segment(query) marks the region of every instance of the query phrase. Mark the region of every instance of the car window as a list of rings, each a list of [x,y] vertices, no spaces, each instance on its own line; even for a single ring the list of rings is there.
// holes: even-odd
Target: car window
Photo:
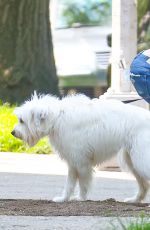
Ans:
[[[112,0],[57,0],[57,16],[55,22],[55,28],[59,29],[60,28],[76,27],[85,26],[91,26],[110,25],[111,23],[111,16]]]

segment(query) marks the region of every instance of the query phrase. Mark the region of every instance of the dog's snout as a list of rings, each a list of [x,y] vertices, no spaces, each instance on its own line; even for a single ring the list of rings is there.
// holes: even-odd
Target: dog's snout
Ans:
[[[11,133],[14,137],[15,135],[15,131],[14,129]]]

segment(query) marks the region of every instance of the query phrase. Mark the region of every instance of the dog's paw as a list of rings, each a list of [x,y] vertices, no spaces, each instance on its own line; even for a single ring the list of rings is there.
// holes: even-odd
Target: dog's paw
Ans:
[[[138,203],[142,201],[140,200],[135,196],[133,197],[127,198],[123,201],[125,202],[130,203]]]
[[[54,197],[53,200],[55,202],[64,202],[69,200],[63,196],[59,196],[61,197]]]
[[[72,199],[69,200],[74,201],[85,201],[86,199],[81,197],[77,195],[70,198]]]

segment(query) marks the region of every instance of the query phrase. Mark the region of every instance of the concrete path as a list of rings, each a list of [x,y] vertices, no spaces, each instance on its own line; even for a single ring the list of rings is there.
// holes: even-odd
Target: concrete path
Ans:
[[[0,229],[3,230],[123,230],[121,227],[117,218],[113,218],[89,217],[76,217],[70,216],[72,217],[37,217],[11,216],[0,216]],[[123,218],[119,219],[126,225],[131,221],[135,221],[135,219]]]
[[[63,189],[63,186],[65,182],[67,171],[66,165],[58,159],[56,155],[44,155],[4,153],[0,153],[0,199],[15,199],[13,198],[22,199],[20,198],[28,199],[46,199],[51,200],[54,196],[59,195]],[[86,217],[42,217],[0,216],[0,229],[13,230],[21,230],[19,229],[29,230],[33,229],[38,230],[48,230],[52,229],[69,230],[79,229],[83,230],[98,229],[112,229],[110,222],[111,221],[118,226],[118,222],[116,218]],[[133,177],[129,174],[121,172],[114,172],[98,171],[96,170],[93,182],[93,186],[89,195],[89,199],[100,200],[111,198],[121,201],[127,197],[132,196],[135,192],[137,186]],[[145,201],[150,202],[150,193]],[[118,227],[117,229],[122,229]]]

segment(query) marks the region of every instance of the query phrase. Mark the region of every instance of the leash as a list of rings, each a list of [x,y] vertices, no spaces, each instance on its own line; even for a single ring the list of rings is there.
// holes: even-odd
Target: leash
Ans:
[[[131,103],[136,101],[143,100],[143,98],[139,98],[141,99],[136,99],[121,101],[126,104]]]
[[[143,100],[143,98],[141,98],[137,99],[128,100],[120,101],[126,104],[131,103],[136,101]],[[62,99],[65,97],[61,95],[60,94],[59,98]]]

